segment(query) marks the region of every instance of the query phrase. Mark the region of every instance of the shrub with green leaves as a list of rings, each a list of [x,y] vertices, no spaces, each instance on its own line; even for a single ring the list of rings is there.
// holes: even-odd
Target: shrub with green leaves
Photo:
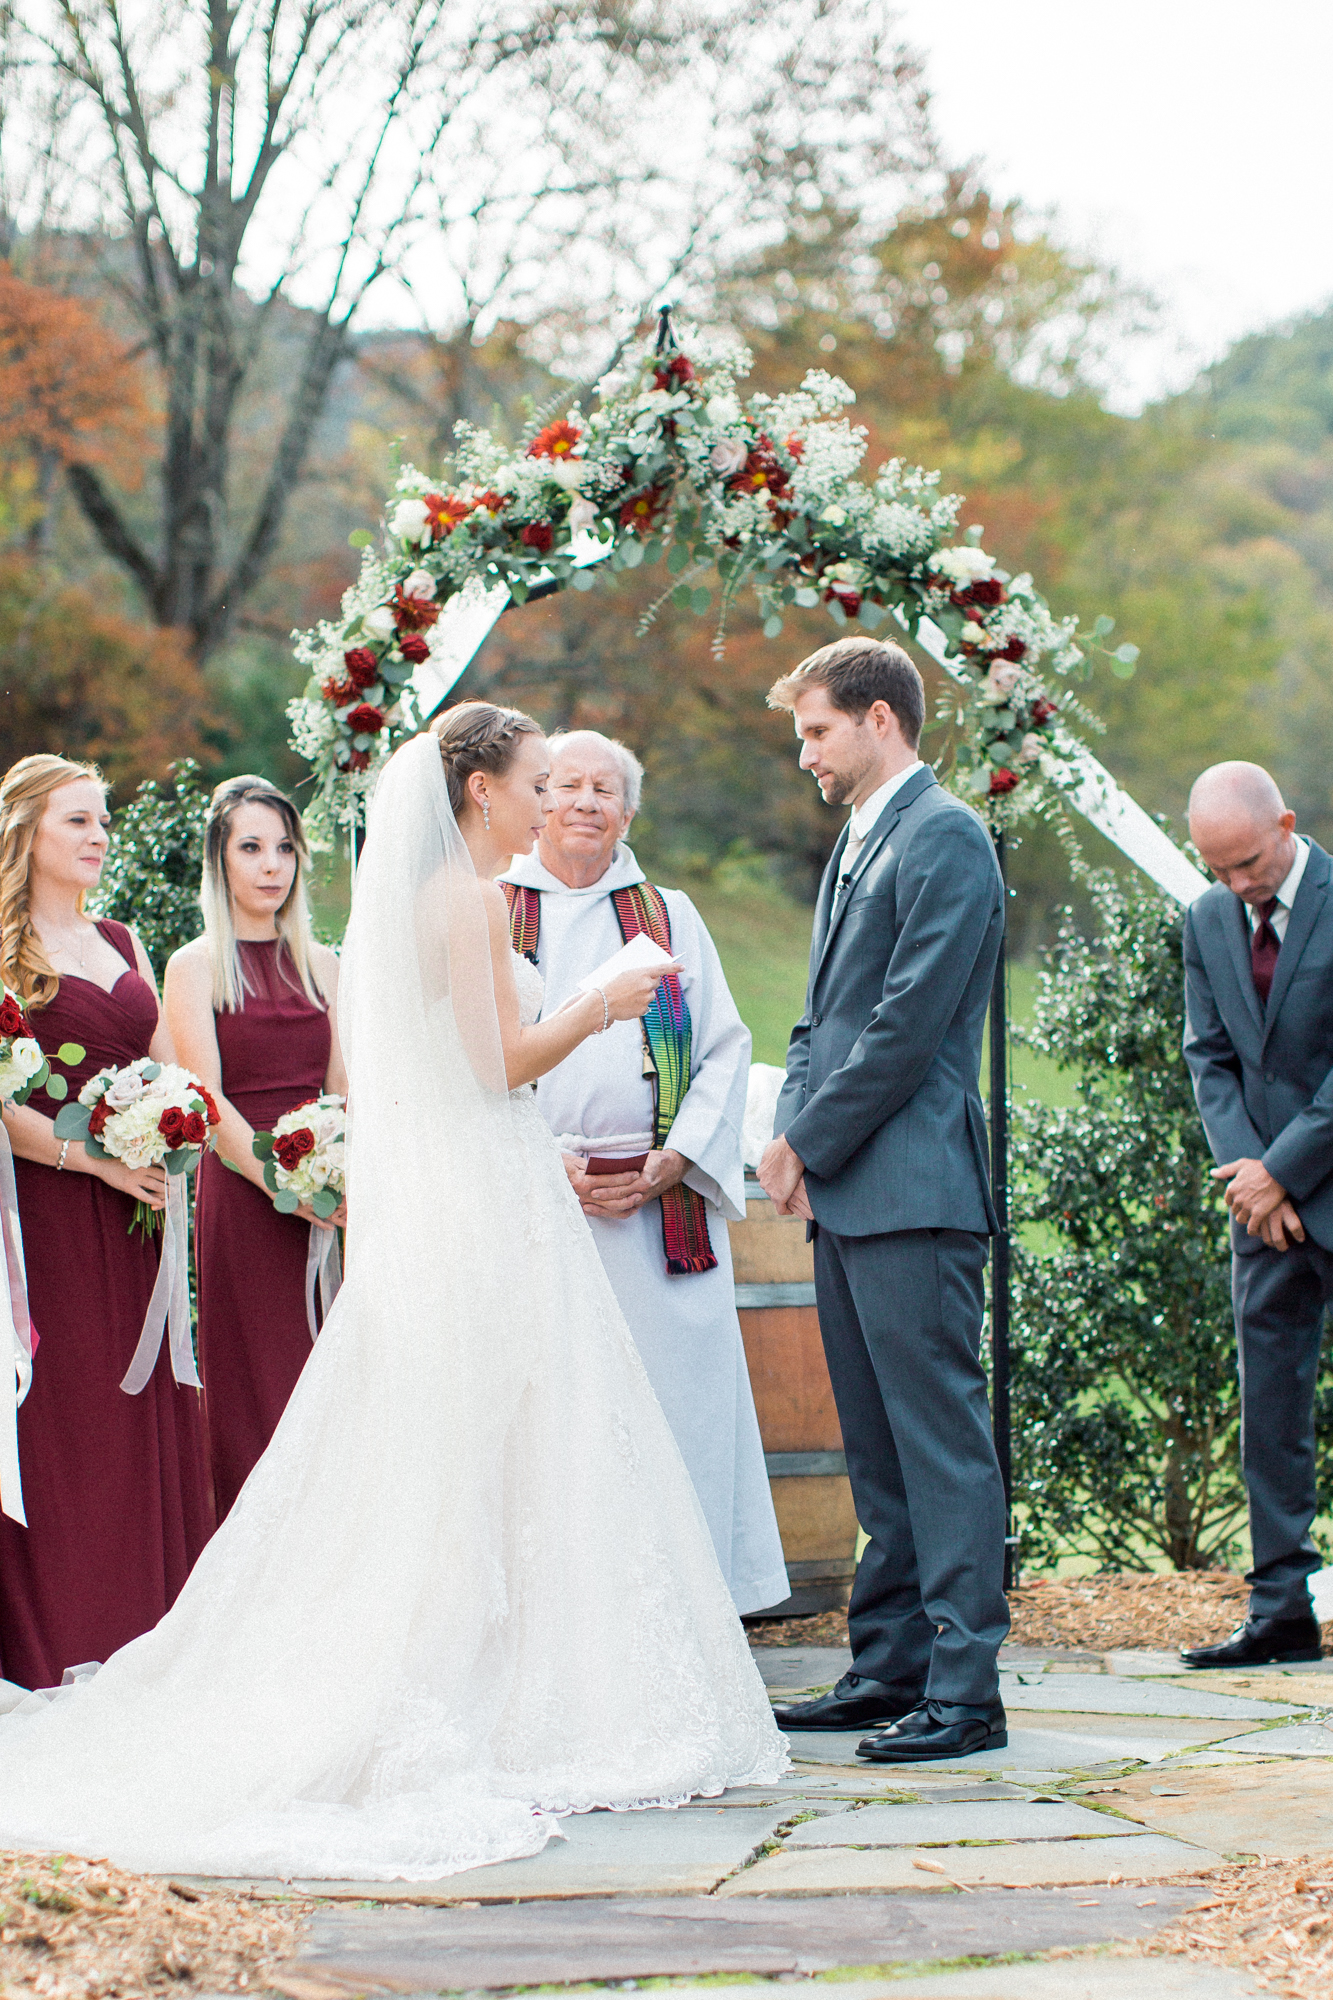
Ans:
[[[194,760],[184,759],[171,766],[169,782],[143,781],[131,802],[114,817],[109,851],[96,897],[95,914],[133,926],[142,940],[160,981],[169,955],[201,932],[202,920],[198,898],[203,852],[203,830],[210,790]]]
[[[1065,918],[1025,1040],[1078,1075],[1076,1105],[1065,1110],[1021,1102],[1014,1111],[1014,1219],[1034,1225],[1027,1247],[1015,1246],[1013,1399],[1015,1483],[1026,1563],[1042,1565],[1076,1551],[1116,1568],[1148,1567],[1166,1557],[1179,1570],[1233,1561],[1246,1515],[1238,1458],[1239,1398],[1230,1299],[1228,1225],[1181,1051],[1183,1025],[1182,910],[1137,877],[1131,885],[1109,874],[1089,878],[1100,933],[1088,941]]]

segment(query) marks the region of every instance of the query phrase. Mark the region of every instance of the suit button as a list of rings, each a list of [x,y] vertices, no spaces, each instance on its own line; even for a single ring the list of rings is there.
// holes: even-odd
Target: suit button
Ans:
[[[1271,1071],[1264,1071],[1264,1080],[1266,1084],[1271,1085],[1275,1084],[1278,1080],[1276,1074]]]
[[[821,1024],[822,1020],[822,1014],[817,1011],[812,1014],[812,1025],[817,1026]]]

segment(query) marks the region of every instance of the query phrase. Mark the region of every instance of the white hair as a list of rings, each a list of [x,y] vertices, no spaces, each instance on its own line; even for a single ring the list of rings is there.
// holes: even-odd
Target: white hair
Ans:
[[[624,743],[591,728],[556,732],[547,738],[552,764],[561,750],[583,741],[595,743],[611,754],[620,769],[623,805],[628,816],[636,813],[640,805],[644,772],[643,764]]]

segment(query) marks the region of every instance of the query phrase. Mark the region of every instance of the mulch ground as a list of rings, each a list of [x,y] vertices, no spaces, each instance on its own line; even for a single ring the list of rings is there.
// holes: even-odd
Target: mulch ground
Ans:
[[[1148,1955],[1186,1957],[1250,1970],[1267,1990],[1288,2000],[1326,2000],[1333,1988],[1333,1864],[1327,1858],[1313,1861],[1235,1866],[1213,1872],[1206,1885],[1209,1899],[1189,1910],[1142,1948]]]
[[[1227,1636],[1245,1614],[1247,1589],[1242,1577],[1231,1571],[1180,1573],[1124,1573],[1062,1579],[1033,1579],[1008,1594],[1013,1622],[1008,1642],[1014,1645],[1097,1652],[1117,1650],[1169,1651],[1185,1645],[1210,1643]],[[846,1645],[846,1614],[831,1611],[817,1616],[751,1624],[749,1631],[751,1646]],[[1333,1626],[1324,1627],[1326,1645],[1333,1644]]]
[[[227,1992],[264,1991],[277,1968],[295,1953],[310,1904],[297,1899],[279,1904],[231,1894],[198,1892],[94,1862],[65,1857],[0,1855],[0,1996],[34,1996],[34,2000],[91,2000],[92,1996],[117,1996],[117,2000],[148,2000],[167,1991]]]

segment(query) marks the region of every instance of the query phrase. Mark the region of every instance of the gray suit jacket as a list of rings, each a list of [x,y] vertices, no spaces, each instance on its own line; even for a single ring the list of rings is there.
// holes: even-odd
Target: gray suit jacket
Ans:
[[[807,1191],[816,1220],[836,1233],[857,1236],[936,1227],[994,1234],[996,1221],[990,1198],[985,1121],[978,1085],[984,1021],[1004,925],[1002,881],[990,837],[978,815],[942,789],[929,769],[913,774],[886,806],[862,848],[848,888],[834,902],[833,889],[846,837],[845,830],[825,872],[816,909],[806,1010],[793,1031],[775,1126],[805,1162]]]
[[[1252,978],[1250,934],[1244,904],[1222,884],[1214,884],[1187,911],[1184,932],[1186,1011],[1184,1052],[1209,1145],[1219,1165],[1244,1157],[1259,1159],[1288,1192],[1311,1239],[1333,1251],[1333,895],[1333,860],[1313,842],[1281,946],[1267,1005],[1261,1008]],[[1259,1251],[1263,1242],[1232,1226],[1233,1246],[1245,1254]]]

